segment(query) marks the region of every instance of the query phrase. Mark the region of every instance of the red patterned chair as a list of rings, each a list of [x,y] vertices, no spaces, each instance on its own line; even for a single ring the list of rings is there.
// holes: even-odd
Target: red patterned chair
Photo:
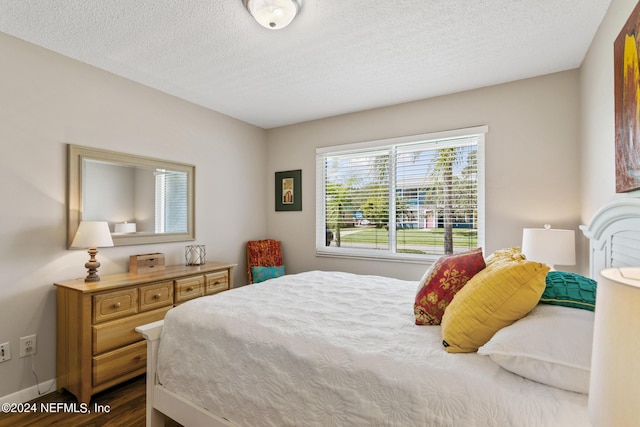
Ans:
[[[248,241],[246,249],[247,255],[247,268],[249,283],[253,283],[252,267],[283,267],[283,259],[280,242],[276,240],[268,239],[264,240],[260,240]]]

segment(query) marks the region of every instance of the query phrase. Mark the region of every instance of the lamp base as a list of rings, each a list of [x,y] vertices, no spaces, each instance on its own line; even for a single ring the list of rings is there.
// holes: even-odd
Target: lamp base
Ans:
[[[100,264],[96,259],[96,255],[98,252],[97,248],[88,248],[88,252],[90,256],[90,260],[85,264],[85,268],[87,268],[88,274],[85,279],[85,282],[96,282],[100,281],[100,277],[97,273],[97,270]]]

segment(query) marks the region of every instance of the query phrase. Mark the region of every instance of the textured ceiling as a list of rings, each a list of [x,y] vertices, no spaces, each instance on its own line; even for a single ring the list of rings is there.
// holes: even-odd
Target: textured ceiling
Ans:
[[[268,128],[442,95],[579,67],[611,0],[303,0],[299,14],[290,26],[277,32],[257,25],[239,0],[0,0],[0,31],[211,109],[262,127]]]

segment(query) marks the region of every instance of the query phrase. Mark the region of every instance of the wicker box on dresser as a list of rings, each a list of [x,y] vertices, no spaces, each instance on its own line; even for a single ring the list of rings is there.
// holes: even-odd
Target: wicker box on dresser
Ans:
[[[57,294],[57,346],[56,378],[58,390],[65,389],[75,395],[79,402],[89,403],[92,395],[105,389],[141,374],[146,371],[146,346],[141,335],[133,330],[138,326],[163,319],[167,311],[176,305],[191,299],[224,291],[232,287],[232,270],[235,264],[208,262],[198,266],[188,266],[182,265],[168,266],[163,270],[144,274],[122,273],[101,276],[100,282],[86,283],[83,278],[55,283]]]

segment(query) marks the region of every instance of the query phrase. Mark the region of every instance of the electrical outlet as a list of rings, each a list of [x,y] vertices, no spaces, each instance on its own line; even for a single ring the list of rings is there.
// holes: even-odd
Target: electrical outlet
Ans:
[[[22,337],[20,339],[19,353],[19,357],[25,357],[31,355],[36,354],[37,346],[37,340],[36,342],[37,335],[36,334],[28,336]]]
[[[9,341],[4,343],[0,344],[0,362],[2,362],[7,361],[11,359],[10,345]]]

